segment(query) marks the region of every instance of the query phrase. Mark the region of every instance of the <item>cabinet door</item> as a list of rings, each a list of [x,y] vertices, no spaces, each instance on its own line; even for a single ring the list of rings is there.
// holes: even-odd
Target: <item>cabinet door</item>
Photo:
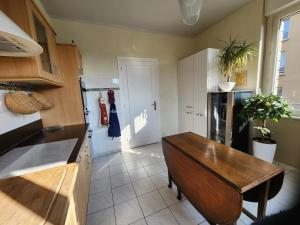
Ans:
[[[194,104],[193,102],[194,108],[194,132],[202,136],[207,137],[207,68],[207,50],[204,50],[194,55]]]
[[[54,81],[59,82],[60,78],[59,74],[60,74],[59,60],[58,55],[56,43],[55,33],[50,27],[50,26],[33,3],[29,4],[29,9],[30,17],[32,17],[32,27],[35,38],[37,42],[41,45],[43,49],[43,53],[37,57],[40,70],[40,74],[41,76]]]
[[[193,94],[194,72],[193,63],[194,65],[193,55],[182,60],[178,63],[178,90],[179,106],[179,110],[188,111],[193,111]]]
[[[56,79],[59,83],[61,80],[61,72],[59,60],[58,51],[56,43],[56,37],[54,33],[50,30],[48,28],[48,44],[50,56],[51,65],[52,71],[53,76],[54,74],[54,79]]]
[[[79,168],[76,184],[74,195],[75,202],[79,223],[80,225],[84,225],[86,222],[86,218],[88,201],[90,184],[91,170],[91,160],[90,156],[88,142],[86,137],[85,139],[82,148],[79,154],[80,154],[78,158]]]
[[[34,25],[36,33],[36,40],[38,44],[42,46],[43,50],[42,54],[39,56],[41,65],[40,64],[42,71],[43,71],[52,75],[53,71],[51,59],[49,47],[48,38],[48,33],[47,29],[45,25],[39,17],[37,13],[35,12],[33,12],[33,17]]]
[[[180,111],[179,114],[180,114],[179,125],[179,131],[180,133],[192,131],[194,130],[194,122],[193,120],[194,116],[192,111]]]

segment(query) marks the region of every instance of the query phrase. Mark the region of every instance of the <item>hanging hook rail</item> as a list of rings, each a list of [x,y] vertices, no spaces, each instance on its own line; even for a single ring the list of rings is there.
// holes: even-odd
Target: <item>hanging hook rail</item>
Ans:
[[[120,90],[120,88],[118,87],[113,87],[111,88],[85,88],[81,89],[85,92],[102,91],[115,90]]]

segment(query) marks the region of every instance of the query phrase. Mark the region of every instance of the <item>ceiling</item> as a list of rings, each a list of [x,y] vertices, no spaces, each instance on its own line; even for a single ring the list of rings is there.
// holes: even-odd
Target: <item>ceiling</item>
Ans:
[[[183,24],[179,6],[178,0],[41,0],[44,6],[51,17],[65,19],[80,21],[97,24],[102,24],[120,26],[150,31],[159,32],[177,35],[192,36],[196,35],[210,26],[216,23],[226,16],[233,12],[252,0],[204,0],[200,17],[198,24],[191,26]]]

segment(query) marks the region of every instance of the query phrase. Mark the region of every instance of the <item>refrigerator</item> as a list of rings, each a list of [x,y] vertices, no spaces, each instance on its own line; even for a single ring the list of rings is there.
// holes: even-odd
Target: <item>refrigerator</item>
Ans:
[[[252,91],[233,91],[231,92],[212,92],[208,93],[208,138],[217,142],[241,151],[248,153],[249,135],[249,121],[242,118],[240,115],[243,100],[244,100],[252,96]]]

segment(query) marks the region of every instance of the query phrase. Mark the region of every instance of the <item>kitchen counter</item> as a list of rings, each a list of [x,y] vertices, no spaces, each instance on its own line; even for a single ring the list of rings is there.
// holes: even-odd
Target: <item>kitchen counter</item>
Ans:
[[[0,213],[0,224],[11,225],[48,225],[85,224],[91,173],[91,162],[89,146],[86,136],[88,126],[84,124],[66,126],[62,129],[50,132],[43,132],[41,125],[41,121],[36,121],[35,123],[18,129],[17,132],[7,134],[1,138],[11,143],[18,142],[9,149],[2,148],[5,153],[0,157],[9,158],[6,153],[13,155],[13,149],[23,151],[31,146],[40,147],[39,145],[47,144],[50,150],[52,145],[60,145],[66,141],[72,141],[73,143],[66,144],[67,148],[72,148],[71,154],[65,164],[48,169],[44,169],[31,173],[4,179],[0,179],[0,207],[3,209]],[[31,159],[37,158],[38,162],[40,157],[36,156]],[[79,153],[80,155],[79,160],[76,161]],[[24,130],[27,135],[24,135]],[[18,138],[19,136],[23,139]]]
[[[0,224],[11,225],[23,224],[30,225],[39,225],[52,224],[59,225],[64,224],[67,219],[68,215],[67,215],[75,184],[78,171],[78,165],[74,163],[25,175],[2,180],[0,180],[0,205],[1,209],[0,216]]]
[[[42,131],[16,146],[17,147],[21,147],[38,144],[48,143],[65,140],[69,139],[78,138],[77,142],[68,160],[68,164],[69,163],[75,162],[87,131],[88,127],[88,125],[84,124],[80,124],[78,125],[73,125],[62,127],[64,128],[59,130],[48,132],[42,132]]]

